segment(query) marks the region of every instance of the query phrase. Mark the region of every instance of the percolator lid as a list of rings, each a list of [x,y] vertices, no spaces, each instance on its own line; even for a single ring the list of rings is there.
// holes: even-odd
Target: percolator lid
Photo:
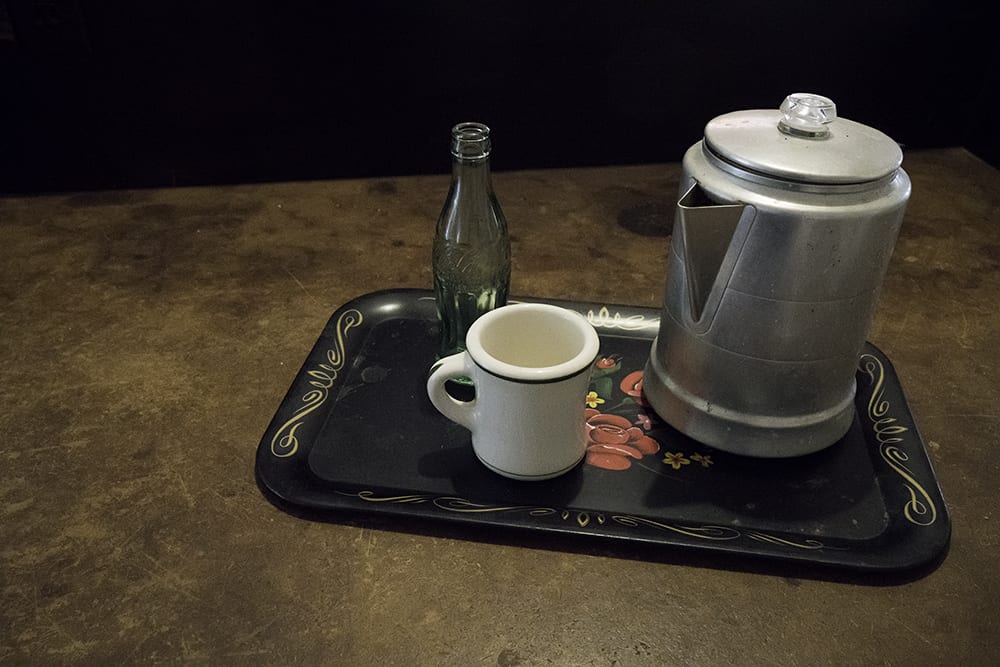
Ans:
[[[779,109],[738,111],[722,115],[710,121],[705,128],[705,142],[707,147],[720,158],[741,168],[784,180],[821,184],[842,184],[870,182],[889,175],[899,168],[902,162],[902,152],[898,144],[878,130],[836,115],[836,105],[828,98],[810,93],[797,93],[787,97]]]

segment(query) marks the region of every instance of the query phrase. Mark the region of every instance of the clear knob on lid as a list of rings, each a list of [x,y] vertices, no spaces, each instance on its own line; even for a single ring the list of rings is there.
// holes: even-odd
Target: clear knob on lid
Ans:
[[[720,168],[741,170],[794,183],[833,185],[870,183],[891,175],[901,166],[902,154],[899,145],[880,131],[838,115],[836,105],[827,97],[809,93],[798,93],[787,96],[780,109],[757,109],[732,112],[712,119],[705,127],[704,149],[720,159]]]
[[[837,119],[836,106],[832,100],[820,95],[809,93],[795,93],[785,98],[780,107],[782,118],[778,124],[778,128],[785,134],[815,138],[823,138],[830,135],[830,130],[825,126]]]

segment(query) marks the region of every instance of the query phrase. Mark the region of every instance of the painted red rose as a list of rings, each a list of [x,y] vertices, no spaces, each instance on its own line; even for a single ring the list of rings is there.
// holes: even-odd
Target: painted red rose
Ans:
[[[617,363],[614,359],[607,357],[599,358],[595,365],[599,369],[607,369],[615,367]]]
[[[586,462],[592,465],[609,470],[625,470],[631,466],[631,460],[640,460],[643,456],[657,453],[660,447],[656,440],[644,434],[642,430],[634,425],[627,419],[618,415],[604,414],[592,409],[586,410],[588,446],[586,452]]]
[[[643,370],[631,372],[624,377],[620,383],[621,390],[627,395],[635,399],[636,402],[644,406],[648,405],[642,392],[643,388]]]
[[[620,383],[621,390],[628,395],[635,398],[641,396],[643,381],[643,371],[640,370],[631,372],[622,379]]]

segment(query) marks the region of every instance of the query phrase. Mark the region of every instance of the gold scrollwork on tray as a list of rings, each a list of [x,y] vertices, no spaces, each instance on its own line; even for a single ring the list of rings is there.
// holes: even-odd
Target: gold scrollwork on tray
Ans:
[[[647,518],[625,515],[616,515],[611,518],[616,522],[625,526],[634,528],[642,525],[656,529],[673,532],[694,538],[715,541],[721,541],[737,539],[741,536],[740,531],[732,528],[720,526],[688,526],[658,522]]]
[[[828,549],[832,548],[815,539],[807,539],[800,541],[795,541],[755,531],[748,531],[746,534],[749,538],[757,541],[780,546],[784,546],[807,550],[815,550]]]
[[[618,311],[612,315],[607,306],[603,306],[595,313],[592,309],[587,311],[586,318],[593,326],[612,329],[620,329],[628,331],[632,331],[639,330],[653,326],[653,322],[648,320],[642,315],[637,315],[623,316]]]
[[[563,521],[567,521],[571,518],[575,518],[575,522],[582,528],[586,528],[590,524],[592,520],[596,521],[598,525],[604,525],[606,521],[606,517],[601,513],[592,513],[584,511],[579,511],[563,510],[560,516]]]
[[[536,517],[554,514],[557,510],[551,508],[526,505],[498,505],[477,503],[457,497],[447,496],[435,498],[433,502],[436,507],[449,512],[478,514],[491,513],[524,512]]]
[[[705,526],[689,526],[663,523],[640,517],[630,516],[614,516],[613,519],[620,524],[630,527],[637,527],[642,525],[656,529],[674,532],[685,536],[704,540],[717,541],[723,541],[747,538],[760,542],[780,547],[788,547],[806,550],[841,550],[841,547],[832,547],[814,539],[795,540],[752,530],[743,532],[735,528],[711,525]]]
[[[307,372],[308,383],[311,388],[304,393],[301,399],[302,405],[294,411],[293,415],[278,429],[272,438],[270,448],[273,455],[280,458],[292,457],[298,450],[299,444],[296,432],[302,424],[305,417],[325,403],[329,395],[329,391],[336,380],[346,361],[344,339],[349,330],[360,325],[364,319],[362,313],[354,308],[342,313],[338,318],[335,325],[334,347],[326,352],[325,359]]]
[[[869,377],[872,387],[872,392],[867,405],[867,413],[878,445],[881,458],[904,480],[904,487],[911,498],[904,504],[904,517],[914,525],[929,526],[935,522],[937,517],[937,509],[933,500],[906,464],[910,456],[897,445],[905,440],[903,435],[908,431],[907,427],[897,423],[897,419],[889,415],[890,403],[885,397],[885,370],[881,360],[870,354],[863,354],[860,359],[860,368]]]
[[[355,493],[348,493],[337,491],[340,495],[345,495],[357,498],[364,501],[374,503],[403,504],[421,504],[426,502],[432,498],[432,496],[419,494],[409,494],[389,496],[377,496],[374,491],[368,490]]]
[[[524,512],[531,516],[538,517],[551,515],[558,511],[553,508],[524,505],[502,505],[478,503],[454,496],[436,496],[429,494],[377,495],[375,491],[368,490],[357,492],[335,491],[340,495],[356,498],[363,501],[371,503],[404,504],[419,504],[430,502],[439,509],[450,512],[469,514],[482,514]]]
[[[603,527],[609,519],[604,513],[528,505],[479,503],[455,496],[437,496],[430,494],[409,494],[383,495],[371,490],[352,492],[337,490],[337,494],[369,503],[397,505],[401,504],[414,505],[430,503],[436,508],[444,511],[463,514],[490,514],[523,512],[534,518],[548,517],[558,513],[561,520],[574,522],[581,528],[586,528],[593,523]],[[837,549],[814,539],[795,540],[755,531],[744,532],[734,528],[714,525],[696,526],[660,522],[647,518],[629,515],[611,515],[610,519],[620,525],[630,528],[646,527],[708,541],[725,541],[746,538],[776,546],[808,550]]]

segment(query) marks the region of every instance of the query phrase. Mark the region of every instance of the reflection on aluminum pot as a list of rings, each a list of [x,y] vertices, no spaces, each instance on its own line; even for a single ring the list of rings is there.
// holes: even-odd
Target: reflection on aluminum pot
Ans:
[[[810,453],[834,444],[848,431],[854,416],[855,371],[910,193],[910,180],[901,167],[900,147],[882,132],[837,116],[834,102],[814,94],[790,95],[779,109],[732,112],[708,122],[704,138],[686,152],[659,334],[653,344],[643,383],[648,401],[665,420],[692,438],[726,451],[761,457],[787,457]]]

